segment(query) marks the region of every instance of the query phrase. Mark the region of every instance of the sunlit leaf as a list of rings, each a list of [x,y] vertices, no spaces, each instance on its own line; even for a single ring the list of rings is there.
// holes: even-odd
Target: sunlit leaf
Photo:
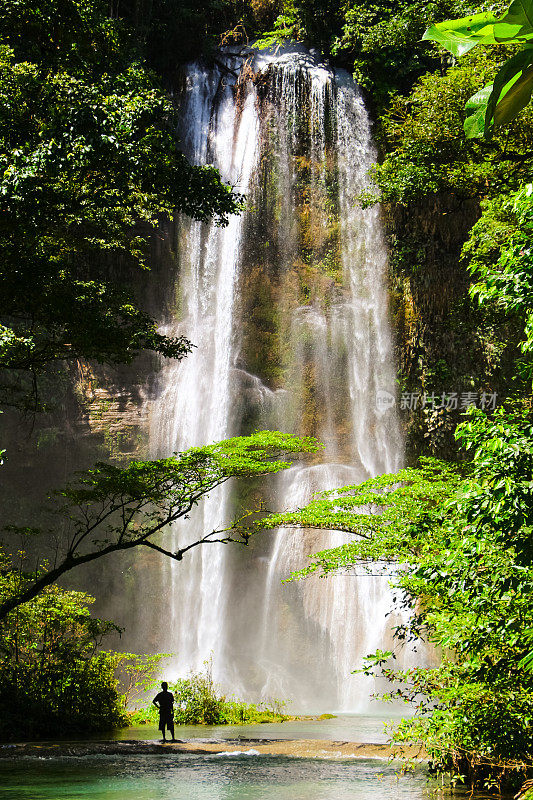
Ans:
[[[533,91],[533,65],[530,65],[518,78],[504,94],[497,104],[494,113],[494,126],[500,126],[512,121],[529,102]]]
[[[530,99],[532,90],[531,79],[528,68],[533,64],[533,47],[527,47],[505,62],[497,74],[493,84],[492,91],[488,100],[483,133],[487,139],[492,135],[494,127],[512,120],[526,106]]]
[[[464,128],[467,138],[473,138],[480,137],[484,135],[487,106],[489,98],[493,90],[493,84],[489,84],[480,90],[468,100],[465,109],[469,114],[464,123]]]
[[[478,14],[455,20],[450,20],[430,26],[425,32],[422,39],[436,42],[444,47],[457,57],[462,56],[480,42],[487,43],[496,43],[493,33],[493,26],[497,19],[492,13],[486,12]]]
[[[454,20],[449,20],[432,25],[427,29],[422,38],[439,43],[457,57],[462,56],[478,44],[521,43],[533,40],[533,11],[529,2],[522,0],[515,0],[504,15],[498,19],[490,11]]]

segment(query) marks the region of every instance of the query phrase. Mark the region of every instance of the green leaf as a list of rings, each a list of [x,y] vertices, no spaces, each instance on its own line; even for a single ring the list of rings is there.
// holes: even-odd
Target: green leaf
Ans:
[[[529,32],[533,32],[533,8],[531,0],[515,0],[511,4],[507,12],[499,23],[502,25],[504,24],[510,27],[515,26],[519,28],[519,35],[522,36]]]
[[[530,69],[533,62],[533,47],[527,47],[505,62],[497,74],[493,84],[493,88],[487,104],[484,133],[486,138],[490,137],[495,126],[501,125],[514,119],[517,115],[529,102],[533,88],[533,74]]]
[[[524,657],[518,662],[518,666],[528,671],[533,672],[533,650]]]
[[[457,57],[462,56],[480,42],[487,43],[496,43],[493,33],[493,26],[497,20],[491,12],[485,12],[454,20],[449,20],[430,26],[425,32],[422,39],[439,43]]]
[[[482,88],[467,101],[465,108],[467,112],[470,112],[464,123],[464,128],[467,138],[483,137],[486,124],[486,115],[488,102],[493,90],[493,84],[491,83]]]
[[[529,102],[533,91],[533,65],[530,65],[520,76],[505,93],[498,103],[494,112],[494,126],[500,126],[512,121]]]
[[[433,25],[427,29],[422,38],[439,43],[457,57],[462,56],[478,44],[521,43],[533,40],[533,6],[529,0],[515,0],[504,15],[498,20],[490,11],[454,20],[449,20]]]

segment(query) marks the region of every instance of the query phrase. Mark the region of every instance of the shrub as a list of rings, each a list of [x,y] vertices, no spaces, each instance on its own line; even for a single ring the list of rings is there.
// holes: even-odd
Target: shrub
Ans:
[[[51,737],[73,733],[85,733],[106,730],[128,724],[124,699],[119,690],[116,672],[126,659],[132,664],[132,655],[97,650],[106,634],[120,630],[113,623],[92,618],[88,609],[95,599],[83,592],[69,591],[51,585],[35,599],[20,606],[0,622],[0,738]],[[0,552],[0,600],[9,596],[18,578]]]
[[[249,704],[234,698],[227,698],[222,694],[212,678],[212,660],[204,661],[204,671],[190,672],[189,677],[179,679],[168,687],[174,693],[174,718],[176,724],[191,725],[203,724],[207,725],[244,724],[271,722],[281,722],[291,718],[283,712],[284,703],[275,700],[267,704]],[[158,718],[158,712],[154,705],[140,709],[132,714],[131,721],[135,723],[156,722]]]

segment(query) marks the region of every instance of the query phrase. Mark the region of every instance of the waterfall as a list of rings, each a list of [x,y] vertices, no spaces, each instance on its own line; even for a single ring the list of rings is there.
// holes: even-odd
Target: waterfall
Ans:
[[[318,463],[291,468],[262,491],[276,508],[298,508],[316,491],[354,483],[401,466],[401,437],[394,407],[395,377],[387,313],[386,254],[378,209],[362,210],[355,200],[368,183],[367,172],[375,158],[368,117],[360,93],[346,72],[335,70],[299,46],[276,52],[223,52],[212,69],[195,63],[188,67],[181,105],[183,147],[194,162],[215,164],[224,179],[247,196],[250,209],[223,228],[179,219],[179,282],[176,321],[167,327],[168,333],[184,333],[197,347],[182,363],[167,365],[160,375],[161,391],[151,410],[151,444],[155,456],[262,427],[316,436],[326,445]],[[176,671],[198,668],[213,651],[215,679],[244,698],[291,698],[295,710],[363,709],[368,701],[369,686],[350,675],[362,656],[387,642],[391,601],[386,579],[366,576],[308,580],[283,586],[281,580],[305,564],[307,554],[347,541],[346,534],[281,530],[258,537],[249,548],[214,545],[196,549],[184,565],[164,563],[162,579],[167,614],[158,649],[176,653]],[[256,486],[217,490],[184,526],[176,525],[173,534],[181,543],[223,523],[238,500],[261,492]]]

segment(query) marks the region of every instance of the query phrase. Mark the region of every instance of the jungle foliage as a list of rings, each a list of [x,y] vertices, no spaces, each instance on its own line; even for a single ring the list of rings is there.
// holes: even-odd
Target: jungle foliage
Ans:
[[[532,108],[526,108],[517,119],[487,142],[481,139],[466,139],[464,132],[465,104],[482,82],[493,80],[509,52],[479,49],[469,53],[442,75],[435,72],[428,73],[421,78],[409,96],[397,96],[381,118],[381,133],[387,154],[374,171],[374,179],[384,202],[406,204],[444,192],[453,193],[461,199],[483,198],[518,188],[532,178]]]
[[[40,596],[0,620],[0,700],[2,708],[0,723],[0,736],[3,740],[19,737],[29,738],[58,736],[111,729],[128,723],[118,686],[116,671],[125,655],[101,650],[100,646],[107,635],[119,631],[114,624],[90,616],[89,606],[95,599],[83,593],[63,590],[55,586],[46,589]],[[12,595],[19,578],[7,558],[0,551],[0,599],[4,600]]]
[[[517,363],[517,370],[530,385],[533,377],[532,355],[533,347],[533,267],[532,257],[533,237],[533,184],[528,184],[519,190],[482,203],[482,216],[472,229],[469,239],[463,247],[463,253],[474,281],[470,288],[470,294],[483,306],[494,306],[506,314],[515,316],[519,321],[523,332],[520,345],[523,356]]]
[[[496,17],[492,8],[489,12],[474,14],[462,19],[445,21],[432,26],[425,32],[423,39],[436,41],[456,56],[460,56],[481,44],[504,45],[520,44],[520,50],[504,63],[492,82],[479,90],[468,100],[466,107],[468,114],[464,124],[465,133],[470,138],[482,136],[490,138],[494,130],[511,122],[530,101],[533,88],[533,72],[531,68],[533,61],[533,8],[527,0],[515,0],[501,17]]]
[[[141,655],[102,649],[108,637],[115,637],[122,632],[114,623],[91,616],[91,607],[95,598],[83,592],[66,590],[54,585],[46,588],[37,597],[0,619],[0,698],[2,705],[2,717],[0,721],[0,737],[3,741],[18,738],[45,738],[104,731],[131,724],[131,715],[127,708],[153,686],[155,673],[160,665],[162,654]],[[9,558],[0,548],[0,603],[13,595],[21,579]]]
[[[344,2],[337,0],[284,0],[281,11],[272,29],[261,34],[258,44],[263,45],[274,45],[288,39],[304,41],[319,48],[353,73],[360,86],[364,89],[370,104],[380,112],[391,98],[398,94],[407,94],[419,78],[428,71],[444,71],[451,61],[436,48],[421,40],[426,28],[447,18],[471,11],[471,4],[462,0],[437,0],[427,3],[416,0],[387,0],[368,2],[361,0],[351,0]],[[495,11],[504,8],[505,2],[481,4]]]
[[[351,543],[313,555],[310,565],[292,576],[298,580],[314,573],[329,575],[348,570],[391,575],[398,608],[409,609],[408,621],[395,626],[396,650],[370,654],[361,671],[386,677],[394,686],[385,698],[398,698],[414,704],[416,715],[403,721],[393,735],[397,742],[418,742],[430,753],[433,769],[478,788],[494,790],[519,784],[533,767],[533,549],[530,541],[533,522],[533,425],[528,411],[520,407],[499,409],[492,418],[473,408],[455,433],[461,447],[473,454],[472,461],[462,467],[423,458],[418,466],[335,491],[318,494],[308,506],[295,513],[270,517],[268,524],[346,530],[356,535]],[[395,668],[393,661],[406,642],[421,652],[420,644],[431,644],[442,656],[438,667]]]
[[[132,33],[123,21],[108,17],[108,5],[101,0],[46,0],[37,6],[24,0],[7,0],[0,10],[0,190],[2,209],[0,240],[3,261],[0,279],[0,362],[5,401],[23,403],[29,387],[19,381],[21,374],[36,374],[50,364],[86,358],[109,363],[126,362],[146,348],[175,359],[185,356],[191,347],[186,339],[167,337],[157,332],[156,322],[138,307],[129,289],[111,277],[113,263],[145,268],[149,235],[159,221],[180,211],[202,220],[217,216],[222,225],[238,208],[237,198],[212,167],[192,167],[181,153],[177,139],[175,107],[155,76],[144,67]],[[34,384],[29,388],[35,405]]]

